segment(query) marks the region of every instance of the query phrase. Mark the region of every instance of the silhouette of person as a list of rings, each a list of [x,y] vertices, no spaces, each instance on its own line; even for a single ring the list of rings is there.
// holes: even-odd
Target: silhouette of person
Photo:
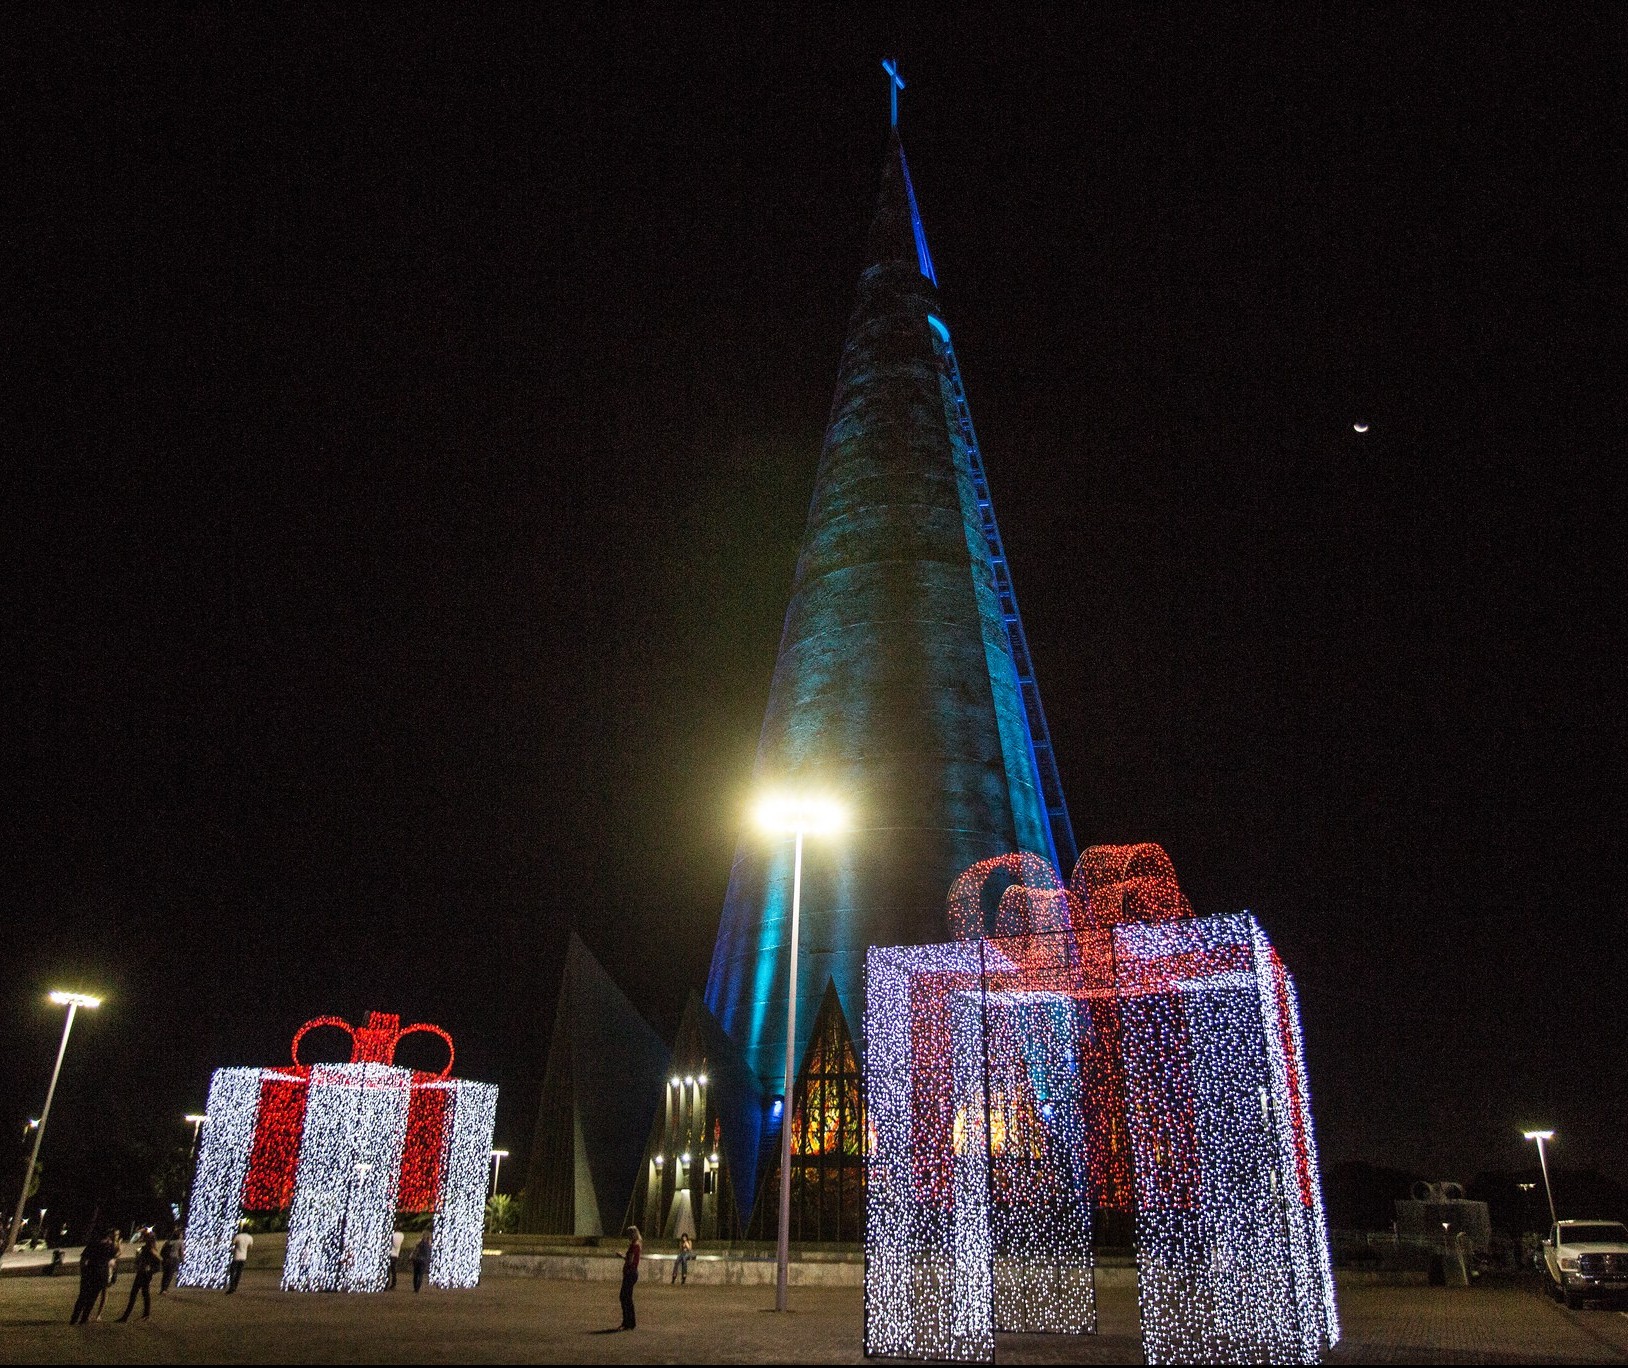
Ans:
[[[70,1317],[70,1324],[87,1324],[92,1317],[99,1298],[105,1296],[107,1286],[109,1261],[116,1256],[116,1248],[112,1239],[112,1232],[108,1232],[86,1245],[80,1258],[80,1289]]]
[[[121,1323],[128,1321],[133,1310],[138,1293],[142,1299],[143,1307],[142,1319],[149,1318],[151,1309],[151,1301],[149,1289],[152,1278],[162,1265],[156,1238],[150,1229],[144,1232],[142,1242],[137,1255],[131,1289],[124,1313],[118,1318]]]
[[[636,1226],[629,1226],[626,1231],[630,1240],[624,1259],[620,1297],[623,1319],[621,1329],[630,1330],[637,1328],[633,1289],[639,1278],[639,1266],[642,1253],[642,1243],[640,1233]]]
[[[236,1291],[253,1243],[253,1235],[241,1229],[233,1237],[231,1243],[231,1258],[228,1277],[227,1294],[232,1293]]]
[[[415,1246],[412,1256],[413,1270],[413,1286],[415,1294],[420,1291],[431,1261],[432,1253],[431,1235],[427,1230]]]
[[[163,1243],[160,1252],[162,1275],[160,1295],[167,1293],[178,1274],[184,1251],[183,1240],[178,1231],[172,1229],[170,1236]]]

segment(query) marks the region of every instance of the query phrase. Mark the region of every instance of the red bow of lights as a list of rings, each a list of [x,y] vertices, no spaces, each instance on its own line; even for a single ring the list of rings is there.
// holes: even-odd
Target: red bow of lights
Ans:
[[[450,1075],[455,1056],[451,1035],[438,1025],[420,1022],[401,1027],[399,1015],[371,1011],[366,1026],[357,1028],[337,1016],[320,1016],[305,1022],[293,1036],[291,1054],[295,1068],[306,1072],[310,1066],[302,1064],[299,1057],[299,1046],[305,1035],[313,1029],[331,1027],[343,1030],[352,1038],[351,1063],[370,1063],[393,1064],[396,1049],[402,1038],[417,1033],[433,1034],[444,1042],[448,1051],[447,1064],[435,1075],[415,1071],[415,1079],[445,1079]]]
[[[396,1048],[404,1037],[420,1033],[438,1036],[448,1048],[447,1064],[437,1073],[414,1070],[402,1160],[398,1203],[401,1211],[433,1210],[441,1178],[441,1140],[449,1098],[446,1090],[432,1086],[450,1077],[455,1055],[451,1035],[438,1025],[420,1022],[401,1027],[398,1014],[370,1012],[365,1026],[355,1027],[338,1016],[319,1016],[304,1023],[294,1035],[291,1047],[292,1067],[266,1073],[261,1085],[261,1099],[243,1195],[243,1208],[250,1211],[281,1211],[292,1201],[305,1115],[311,1065],[300,1061],[299,1049],[305,1035],[323,1026],[341,1029],[351,1036],[350,1063],[394,1064]]]
[[[1082,853],[1066,885],[1050,861],[1029,851],[1004,854],[977,862],[956,879],[949,892],[946,911],[951,934],[959,940],[1000,937],[1004,956],[1017,966],[1018,975],[1058,974],[1057,986],[1079,1002],[1091,1023],[1082,1043],[1082,1076],[1086,1081],[1084,1101],[1098,1142],[1088,1151],[1096,1204],[1126,1210],[1131,1199],[1130,1145],[1125,1112],[1125,1072],[1120,1043],[1121,1023],[1111,938],[1114,926],[1129,922],[1163,922],[1193,916],[1167,853],[1155,843],[1093,846]],[[985,905],[1001,878],[1009,881],[999,896],[992,927],[986,923]]]

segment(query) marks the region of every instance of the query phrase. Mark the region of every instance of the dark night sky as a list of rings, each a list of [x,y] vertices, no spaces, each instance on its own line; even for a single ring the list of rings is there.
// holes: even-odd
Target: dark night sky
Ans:
[[[1325,1162],[1358,1157],[1449,1178],[1530,1161],[1519,1126],[1554,1124],[1560,1160],[1625,1177],[1622,682],[1618,663],[1624,47],[1620,10],[1571,7],[1517,19],[1444,7],[1215,12],[1140,7],[987,31],[930,8],[884,28],[793,14],[688,29],[509,10],[108,9],[12,17],[9,351],[25,376],[8,394],[11,716],[4,769],[12,855],[0,972],[0,1122],[36,1113],[60,1022],[42,992],[72,982],[110,994],[75,1038],[44,1159],[64,1203],[97,1188],[66,1175],[111,1138],[178,1142],[215,1065],[277,1062],[305,1017],[390,1009],[452,1030],[463,1075],[500,1082],[499,1144],[527,1148],[566,933],[574,925],[663,1032],[705,975],[885,142],[884,53],[904,64],[904,133],[1081,842],[1162,841],[1200,913],[1255,910],[1299,977]]]

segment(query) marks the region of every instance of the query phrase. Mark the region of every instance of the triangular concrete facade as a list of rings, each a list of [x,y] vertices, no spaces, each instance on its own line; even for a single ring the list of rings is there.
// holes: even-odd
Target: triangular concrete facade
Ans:
[[[572,1235],[618,1234],[637,1173],[641,1150],[668,1071],[669,1051],[575,933],[571,935],[546,1068],[521,1217],[523,1231]]]

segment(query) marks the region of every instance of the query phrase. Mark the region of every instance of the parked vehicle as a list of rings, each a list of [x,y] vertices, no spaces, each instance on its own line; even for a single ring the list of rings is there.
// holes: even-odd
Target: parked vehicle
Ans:
[[[1619,1222],[1600,1220],[1569,1220],[1557,1222],[1543,1243],[1541,1253],[1551,1292],[1569,1307],[1578,1308],[1587,1300],[1628,1300],[1628,1228]]]

